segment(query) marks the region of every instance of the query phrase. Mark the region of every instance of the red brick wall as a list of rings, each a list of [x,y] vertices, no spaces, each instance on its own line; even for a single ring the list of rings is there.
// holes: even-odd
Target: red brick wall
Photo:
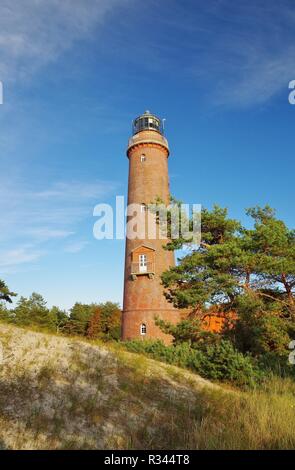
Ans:
[[[163,245],[169,240],[158,239],[154,240],[147,239],[147,230],[141,239],[126,240],[124,293],[122,339],[143,338],[140,333],[140,326],[143,322],[147,327],[147,333],[144,338],[161,338],[166,342],[170,342],[170,337],[162,333],[154,323],[155,315],[173,323],[178,321],[180,317],[179,312],[164,298],[160,277],[161,273],[174,265],[174,253],[163,249]],[[128,197],[128,204],[136,203],[148,205],[160,198],[166,205],[169,201],[168,154],[165,142],[160,134],[154,131],[143,131],[135,136],[139,143],[128,150],[129,166]],[[133,281],[130,275],[131,271],[132,252],[141,245],[145,245],[155,250],[154,254],[155,262],[155,276],[149,279],[148,275],[140,275]],[[150,213],[142,213],[143,218],[155,217]],[[143,153],[147,157],[143,163],[140,158]],[[148,143],[139,142],[147,139]],[[136,250],[137,254],[141,251]]]

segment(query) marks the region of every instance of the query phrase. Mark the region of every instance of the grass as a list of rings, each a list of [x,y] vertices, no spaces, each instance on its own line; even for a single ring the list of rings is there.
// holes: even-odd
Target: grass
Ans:
[[[143,425],[138,427],[131,426],[129,437],[131,448],[160,449],[291,449],[295,447],[294,421],[295,417],[295,384],[288,380],[273,378],[268,381],[262,389],[247,392],[233,391],[226,391],[222,388],[195,390],[189,398],[180,391],[171,390],[164,380],[160,387],[159,382],[156,378],[145,379],[137,373],[136,378],[132,377],[132,370],[123,370],[121,374],[121,387],[132,396],[143,401],[150,412],[146,414]],[[173,370],[173,379],[179,383],[188,382],[181,377],[181,372]],[[190,389],[197,388],[192,379]]]
[[[0,369],[0,448],[23,449],[247,449],[295,449],[295,383],[290,379],[271,377],[258,389],[243,391],[207,382],[187,370],[155,361],[141,355],[127,352],[119,345],[103,344],[44,334],[0,324],[0,332],[4,351],[8,359]]]

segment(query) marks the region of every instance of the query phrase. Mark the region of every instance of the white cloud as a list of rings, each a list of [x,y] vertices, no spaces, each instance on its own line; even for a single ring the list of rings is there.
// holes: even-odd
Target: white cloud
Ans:
[[[121,57],[125,54],[127,60],[151,70],[164,70],[173,74],[175,69],[196,79],[196,87],[206,83],[207,89],[211,89],[210,96],[216,105],[245,106],[266,102],[284,88],[289,81],[294,78],[295,36],[295,16],[292,3],[287,1],[277,2],[254,1],[213,0],[209,2],[196,0],[190,9],[175,0],[171,4],[165,15],[158,16],[155,0],[148,0],[138,15],[138,22],[155,26],[155,34],[144,36],[143,41],[135,41],[131,34],[128,38],[128,24],[123,32],[121,43],[113,47]],[[133,0],[13,0],[2,0],[0,6],[0,80],[6,81],[27,79],[41,68],[55,61],[79,41],[90,37],[108,21],[109,13],[115,12],[119,7],[125,9]],[[4,137],[3,145],[7,145]]]
[[[294,76],[295,64],[295,18],[293,7],[287,2],[266,2],[259,0],[252,3],[244,0],[235,3],[228,0],[224,0],[216,7],[215,16],[225,28],[216,34],[215,41],[208,50],[207,69],[211,75],[210,82],[214,81],[215,85],[212,93],[212,97],[215,104],[230,107],[247,107],[265,103],[285,88],[287,100],[287,85]]]
[[[116,183],[99,181],[85,182],[78,181],[64,182],[58,182],[41,191],[37,189],[27,188],[20,183],[8,181],[0,177],[0,211],[2,215],[0,222],[0,240],[2,245],[8,247],[0,252],[0,268],[36,261],[48,251],[43,248],[47,242],[58,242],[75,234],[79,229],[79,225],[88,218],[92,220],[93,207],[96,203],[112,193],[117,187]],[[81,251],[87,242],[74,242],[66,247],[66,251],[73,253]],[[22,248],[15,248],[21,244]]]
[[[64,230],[51,229],[47,227],[41,227],[43,228],[38,228],[29,230],[25,233],[30,236],[34,239],[38,241],[46,241],[54,239],[61,239],[66,238],[74,234],[76,232]]]
[[[81,182],[83,181],[58,182],[47,188],[42,190],[28,188],[16,180],[7,180],[2,176],[0,179],[0,211],[3,216],[0,220],[0,238],[2,241],[23,236],[42,239],[63,238],[72,234],[74,225],[84,219],[92,216],[93,208],[95,204],[111,194],[117,189],[117,183],[110,181],[101,181]]]
[[[77,253],[83,250],[89,243],[88,241],[78,241],[70,244],[65,247],[65,251],[69,253]]]
[[[0,252],[0,269],[9,267],[21,264],[32,262],[38,260],[44,253],[41,251],[37,251],[32,248],[28,246],[29,247],[24,247],[12,249]]]
[[[115,8],[123,5],[129,0],[16,0],[1,0],[0,9],[0,74],[1,80],[8,81],[28,78],[41,67],[55,60],[67,50],[71,48],[76,41],[85,38],[94,31],[96,27],[105,22],[107,14]]]
[[[274,1],[256,0],[252,2],[248,0],[212,0],[208,2],[196,0],[190,8],[174,0],[173,5],[160,20],[163,27],[163,41],[158,41],[157,48],[153,42],[150,47],[145,49],[145,53],[150,55],[145,58],[147,65],[169,70],[181,71],[182,77],[194,79],[196,86],[207,100],[215,106],[236,107],[246,107],[266,103],[281,91],[286,90],[286,101],[288,96],[288,82],[295,78],[295,23],[294,2],[286,0]]]
[[[109,14],[126,5],[133,0],[28,0],[0,0],[0,80],[4,82],[4,104],[1,108],[2,124],[1,123],[0,150],[3,170],[0,176],[0,209],[2,216],[0,220],[0,264],[1,272],[15,272],[30,265],[49,253],[48,249],[73,235],[79,228],[79,224],[89,217],[92,223],[92,213],[94,205],[115,190],[116,184],[109,181],[60,181],[46,186],[32,177],[31,182],[27,185],[23,183],[26,168],[20,157],[27,141],[34,141],[47,132],[34,114],[34,110],[28,109],[25,102],[13,102],[5,96],[6,83],[33,79],[35,73],[56,61],[80,41],[94,37],[108,21]],[[73,252],[83,248],[81,243],[67,247]],[[35,137],[30,137],[33,128]]]
[[[225,76],[217,81],[218,84],[216,93],[213,96],[216,104],[237,107],[247,107],[267,102],[278,93],[283,90],[286,90],[286,101],[288,94],[288,84],[291,78],[295,76],[295,45],[285,45],[280,51],[268,53],[267,46],[264,51],[251,51],[239,58],[236,63],[232,64]],[[239,48],[246,49],[242,43]]]
[[[100,181],[88,182],[71,181],[69,182],[58,182],[50,188],[33,193],[33,197],[39,198],[44,200],[48,200],[61,199],[64,201],[77,201],[87,199],[99,198],[110,191],[114,189],[116,185],[112,182],[104,182]]]

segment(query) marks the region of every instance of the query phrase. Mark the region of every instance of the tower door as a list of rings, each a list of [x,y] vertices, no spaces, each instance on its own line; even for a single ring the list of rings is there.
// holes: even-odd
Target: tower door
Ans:
[[[147,255],[143,254],[139,255],[139,270],[142,274],[142,272],[147,272]]]

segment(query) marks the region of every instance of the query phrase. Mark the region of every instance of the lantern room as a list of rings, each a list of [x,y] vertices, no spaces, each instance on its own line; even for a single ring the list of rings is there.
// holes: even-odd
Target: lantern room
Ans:
[[[136,118],[133,122],[133,135],[137,134],[137,133],[142,131],[149,130],[155,131],[160,133],[163,134],[163,122],[161,119],[150,113],[150,111],[146,111],[144,114]]]

